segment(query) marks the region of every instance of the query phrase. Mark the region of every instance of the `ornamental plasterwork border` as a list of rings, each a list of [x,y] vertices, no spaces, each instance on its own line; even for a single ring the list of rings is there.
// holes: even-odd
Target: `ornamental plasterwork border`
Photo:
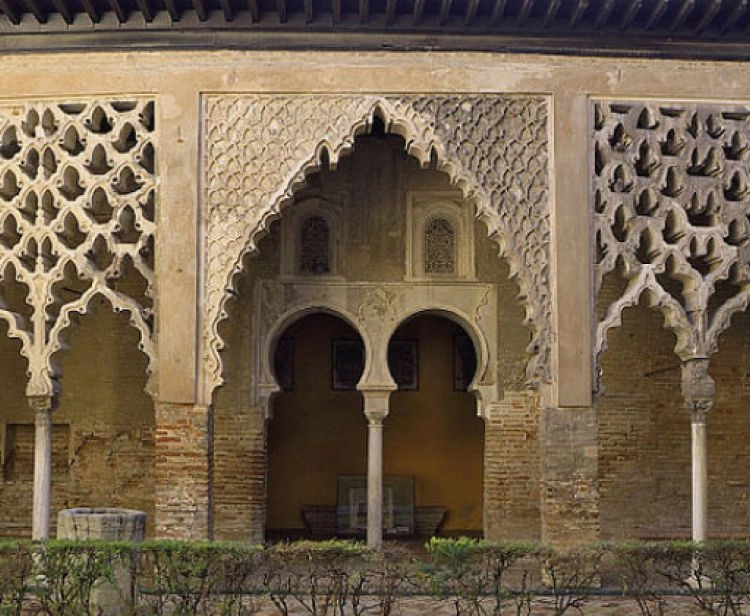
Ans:
[[[677,335],[675,351],[682,360],[707,358],[717,350],[719,335],[728,328],[733,315],[746,309],[750,298],[750,105],[701,102],[594,100],[591,105],[593,136],[591,151],[592,207],[595,225],[595,289],[597,298],[605,276],[615,270],[626,279],[626,290],[610,304],[597,327],[595,353],[597,369],[606,346],[608,330],[620,325],[624,309],[637,304],[642,296],[665,316],[665,326]]]
[[[220,322],[226,317],[225,306],[245,255],[255,250],[258,240],[309,172],[319,166],[324,151],[331,167],[353,146],[355,136],[367,131],[375,113],[384,120],[387,130],[404,137],[408,152],[426,166],[433,159],[473,203],[509,264],[512,277],[518,282],[532,335],[527,373],[530,382],[551,381],[550,352],[553,334],[549,273],[550,249],[548,141],[548,99],[542,96],[468,95],[454,96],[432,95],[387,96],[367,95],[242,95],[216,94],[203,97],[203,153],[204,269],[201,390],[207,402],[222,380]]]
[[[21,341],[21,353],[28,361],[27,395],[49,397],[57,392],[54,354],[64,347],[73,314],[86,314],[93,298],[104,297],[116,311],[127,311],[130,323],[140,334],[139,348],[148,356],[149,390],[153,393],[156,358],[153,337],[153,273],[156,191],[153,99],[126,96],[58,101],[17,101],[0,103],[0,318],[8,324],[8,334]],[[118,288],[118,282],[125,274],[139,280],[144,292],[135,298]],[[11,284],[24,296],[11,303]]]

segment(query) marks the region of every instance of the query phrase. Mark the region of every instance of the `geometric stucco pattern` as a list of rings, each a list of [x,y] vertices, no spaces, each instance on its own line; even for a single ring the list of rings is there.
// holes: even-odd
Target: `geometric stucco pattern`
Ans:
[[[140,332],[140,348],[148,357],[151,374],[155,363],[152,308],[155,198],[154,104],[152,99],[124,97],[111,100],[22,101],[0,105],[0,319],[7,321],[9,334],[21,341],[21,351],[28,362],[28,396],[51,396],[56,392],[54,355],[64,344],[63,337],[74,313],[86,313],[93,297],[103,295],[116,311],[127,311],[131,324]],[[125,277],[136,282],[124,287],[118,283]]]
[[[698,103],[597,101],[591,109],[594,132],[592,152],[593,198],[596,239],[595,279],[597,296],[604,276],[616,269],[627,281],[624,293],[610,305],[598,325],[596,344],[597,362],[605,349],[608,330],[621,324],[622,310],[637,303],[642,295],[665,315],[665,324],[678,337],[675,351],[682,360],[706,358],[717,350],[718,336],[729,326],[732,315],[747,308],[750,297],[750,106]]]
[[[519,286],[532,336],[527,374],[531,382],[549,381],[552,328],[549,270],[550,253],[548,138],[548,100],[541,96],[472,95],[460,96],[419,95],[407,96],[350,95],[328,96],[298,95],[211,95],[204,97],[203,154],[205,237],[205,278],[203,308],[202,388],[207,400],[222,381],[218,325],[225,316],[225,306],[245,254],[254,250],[259,239],[309,171],[319,166],[322,155],[334,166],[341,155],[353,146],[355,136],[367,130],[375,113],[384,120],[388,131],[405,137],[407,151],[425,165],[433,159],[473,203],[506,259]]]

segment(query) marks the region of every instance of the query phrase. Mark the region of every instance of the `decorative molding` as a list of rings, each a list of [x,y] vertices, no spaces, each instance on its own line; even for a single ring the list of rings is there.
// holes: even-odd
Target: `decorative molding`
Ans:
[[[142,340],[138,346],[149,358],[148,372],[154,377],[155,361],[152,314],[155,191],[154,102],[145,98],[123,97],[112,99],[3,103],[0,107],[0,281],[0,317],[9,324],[9,335],[21,340],[21,353],[28,361],[27,394],[32,397],[50,397],[56,393],[53,353],[63,348],[72,313],[87,313],[92,298],[101,295],[109,301],[115,311],[127,311]],[[117,281],[129,274],[140,278],[144,291],[143,297],[133,297],[117,287]],[[11,281],[22,284],[26,297],[9,301]],[[31,313],[28,319],[13,308]]]
[[[207,95],[203,101],[203,137],[204,279],[201,388],[206,401],[222,382],[221,350],[223,343],[217,327],[226,316],[225,306],[245,255],[256,250],[258,240],[305,179],[305,174],[321,166],[321,158],[334,167],[342,155],[353,147],[355,136],[367,132],[375,114],[381,118],[389,132],[403,136],[409,153],[426,166],[434,161],[476,206],[477,214],[486,224],[519,285],[533,339],[529,347],[528,377],[531,382],[550,382],[550,350],[553,338],[549,273],[550,257],[548,139],[548,100],[541,96],[467,95],[463,96],[287,95]]]
[[[745,309],[750,301],[750,127],[750,106],[701,103],[595,101],[591,108],[593,126],[592,161],[592,204],[596,235],[595,286],[597,297],[605,275],[617,271],[628,281],[624,293],[609,305],[597,328],[595,358],[598,369],[609,329],[619,326],[624,308],[637,304],[642,295],[665,315],[665,326],[677,335],[675,351],[683,361],[708,357],[717,350],[719,335],[728,328],[733,315]]]

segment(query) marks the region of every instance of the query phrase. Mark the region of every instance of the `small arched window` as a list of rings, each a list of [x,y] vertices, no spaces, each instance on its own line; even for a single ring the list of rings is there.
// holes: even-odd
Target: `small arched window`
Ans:
[[[455,232],[452,223],[444,218],[434,218],[425,226],[424,237],[424,270],[426,274],[454,274],[456,270],[455,243]]]
[[[299,261],[298,265],[299,273],[316,275],[327,274],[331,272],[331,233],[328,221],[323,216],[313,215],[305,219],[301,225],[299,232]]]

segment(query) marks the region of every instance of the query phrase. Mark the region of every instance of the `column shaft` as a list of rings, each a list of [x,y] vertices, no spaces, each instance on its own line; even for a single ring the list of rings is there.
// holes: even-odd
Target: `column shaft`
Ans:
[[[44,397],[31,397],[28,402],[35,413],[34,479],[33,484],[32,531],[32,539],[40,540],[49,538],[51,492],[52,457],[52,423],[51,418],[52,410],[51,399]]]
[[[707,429],[705,418],[699,419],[693,418],[692,425],[692,539],[697,542],[705,541],[707,537],[708,487],[707,440]]]
[[[378,549],[382,544],[382,536],[383,514],[382,508],[383,502],[382,440],[383,428],[382,420],[375,419],[368,422],[368,465],[367,488],[367,543],[369,547]]]

